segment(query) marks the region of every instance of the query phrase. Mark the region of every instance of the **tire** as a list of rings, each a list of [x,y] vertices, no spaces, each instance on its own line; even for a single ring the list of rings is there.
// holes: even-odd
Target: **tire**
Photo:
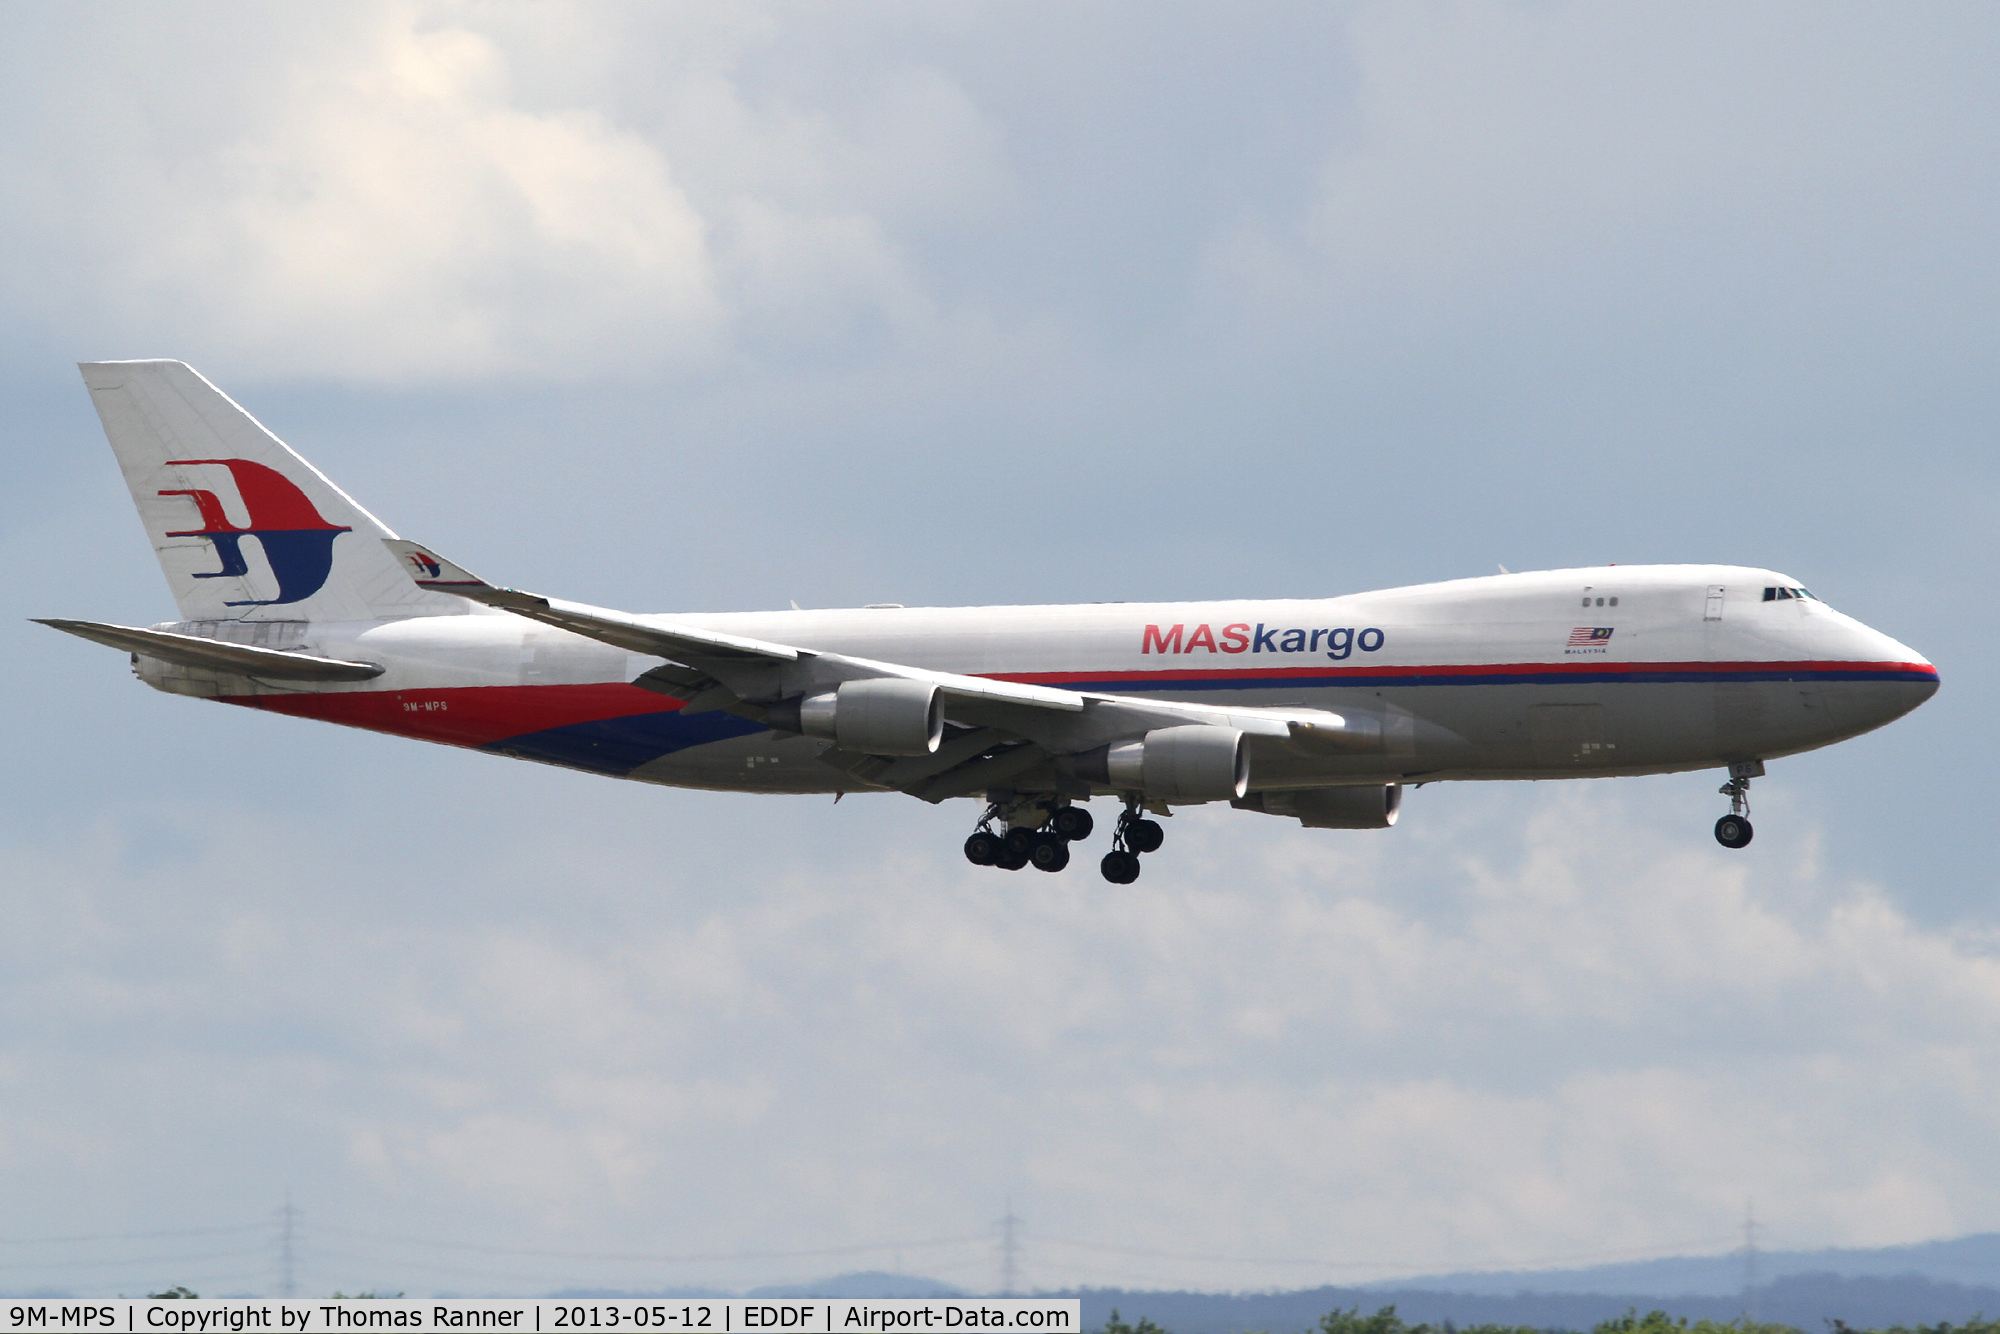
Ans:
[[[1068,865],[1070,858],[1068,842],[1059,835],[1052,833],[1038,835],[1029,855],[1029,862],[1038,870],[1051,873],[1061,871]]]
[[[1005,846],[1011,851],[1019,854],[1024,861],[1030,854],[1038,832],[1025,826],[1014,826],[1009,829],[1004,837]]]
[[[1028,865],[1028,855],[1023,852],[1016,852],[1012,847],[1003,845],[996,855],[994,865],[1003,870],[1016,871]]]
[[[1754,832],[1751,823],[1746,817],[1735,815],[1726,815],[1717,821],[1714,830],[1717,841],[1726,848],[1739,849],[1746,847],[1752,840]]]
[[[1163,845],[1164,833],[1162,826],[1156,821],[1149,819],[1140,819],[1130,823],[1125,830],[1125,842],[1132,851],[1138,853],[1149,853],[1157,851]]]
[[[1073,805],[1062,808],[1056,812],[1053,822],[1056,832],[1068,841],[1082,841],[1090,836],[1094,828],[1094,820],[1088,810]]]
[[[970,836],[965,842],[964,849],[966,859],[974,865],[985,866],[995,865],[997,855],[1003,846],[999,838],[989,832],[979,831]]]
[[[1121,885],[1131,884],[1139,877],[1141,866],[1138,856],[1132,853],[1114,850],[1104,856],[1100,864],[1101,873],[1108,882]]]

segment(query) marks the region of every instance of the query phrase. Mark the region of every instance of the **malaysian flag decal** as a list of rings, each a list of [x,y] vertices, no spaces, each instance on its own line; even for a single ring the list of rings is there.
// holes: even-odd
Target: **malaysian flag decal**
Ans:
[[[1593,647],[1606,645],[1613,635],[1613,628],[1607,627],[1592,628],[1588,627],[1580,627],[1572,630],[1567,647]]]

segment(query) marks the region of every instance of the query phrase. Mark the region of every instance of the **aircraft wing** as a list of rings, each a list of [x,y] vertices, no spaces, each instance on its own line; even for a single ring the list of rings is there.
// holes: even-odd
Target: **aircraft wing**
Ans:
[[[667,662],[634,683],[680,699],[688,711],[724,710],[762,721],[765,703],[850,681],[890,677],[931,683],[946,697],[947,717],[957,731],[934,755],[895,760],[861,755],[829,760],[870,785],[900,789],[934,801],[998,783],[1058,756],[1144,735],[1157,728],[1194,724],[1227,726],[1252,736],[1336,749],[1366,746],[1377,738],[1370,722],[1319,710],[1292,708],[1236,708],[1078,691],[938,671],[775,643],[691,626],[667,617],[642,617],[493,585],[418,543],[384,539],[416,583]]]
[[[384,543],[400,556],[419,586],[447,592],[629,650],[702,667],[721,667],[727,664],[784,664],[816,659],[858,669],[834,673],[847,679],[890,676],[934,682],[945,695],[1071,712],[1084,709],[1084,696],[1065,690],[914,668],[810,650],[690,626],[667,618],[643,618],[612,610],[496,587],[416,543],[390,538]]]
[[[403,561],[406,570],[420,587],[453,594],[640,653],[675,658],[688,654],[790,662],[800,658],[800,651],[784,645],[678,625],[664,626],[619,612],[547,598],[519,590],[496,587],[415,542],[386,538],[383,543]]]

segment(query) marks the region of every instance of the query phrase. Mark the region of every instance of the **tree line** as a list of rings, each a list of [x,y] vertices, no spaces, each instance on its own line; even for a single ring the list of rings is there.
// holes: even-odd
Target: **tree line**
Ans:
[[[1553,1334],[1538,1327],[1495,1324],[1457,1325],[1448,1320],[1439,1325],[1421,1323],[1412,1326],[1399,1317],[1393,1304],[1370,1315],[1361,1314],[1358,1307],[1330,1312],[1321,1317],[1313,1334]],[[1588,1334],[1806,1334],[1794,1326],[1741,1319],[1723,1323],[1705,1318],[1693,1322],[1658,1309],[1640,1315],[1634,1307],[1622,1316],[1597,1323]],[[1862,1329],[1837,1319],[1829,1321],[1827,1334],[2000,1334],[2000,1319],[1986,1319],[1981,1312],[1958,1324],[1949,1323]],[[1124,1321],[1114,1307],[1099,1334],[1171,1334],[1161,1326],[1145,1316],[1134,1323]]]

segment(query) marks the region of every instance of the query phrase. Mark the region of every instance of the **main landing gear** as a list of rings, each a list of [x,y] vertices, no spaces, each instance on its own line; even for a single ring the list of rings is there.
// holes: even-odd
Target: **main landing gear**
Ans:
[[[1764,766],[1758,760],[1730,765],[1730,779],[1718,791],[1731,799],[1731,812],[1717,820],[1714,830],[1717,841],[1723,846],[1734,850],[1746,847],[1752,840],[1754,831],[1749,818],[1749,795],[1751,778],[1764,775]]]
[[[1140,806],[1137,801],[1128,799],[1127,807],[1120,815],[1113,837],[1113,850],[1106,854],[1100,864],[1101,873],[1107,881],[1116,884],[1131,884],[1138,878],[1141,870],[1139,854],[1157,851],[1164,841],[1164,831],[1158,822],[1140,815]]]
[[[1016,871],[1030,865],[1048,873],[1063,870],[1071,860],[1070,843],[1089,838],[1095,824],[1089,811],[1068,801],[1043,797],[991,801],[964,846],[965,857],[974,864]],[[1140,874],[1140,855],[1157,851],[1164,842],[1164,832],[1158,821],[1145,817],[1139,796],[1129,796],[1114,829],[1112,850],[1101,859],[1100,870],[1107,882],[1123,885],[1135,882]]]
[[[977,865],[989,865],[1013,871],[1031,865],[1040,870],[1053,873],[1064,869],[1070,861],[1069,843],[1087,838],[1095,828],[1089,811],[1066,803],[1053,809],[1038,806],[1009,811],[998,802],[989,805],[963,849],[968,860]],[[1044,816],[1039,826],[1023,822],[1023,816],[1032,819],[1036,813]],[[1006,824],[1005,833],[994,830],[996,819]]]

